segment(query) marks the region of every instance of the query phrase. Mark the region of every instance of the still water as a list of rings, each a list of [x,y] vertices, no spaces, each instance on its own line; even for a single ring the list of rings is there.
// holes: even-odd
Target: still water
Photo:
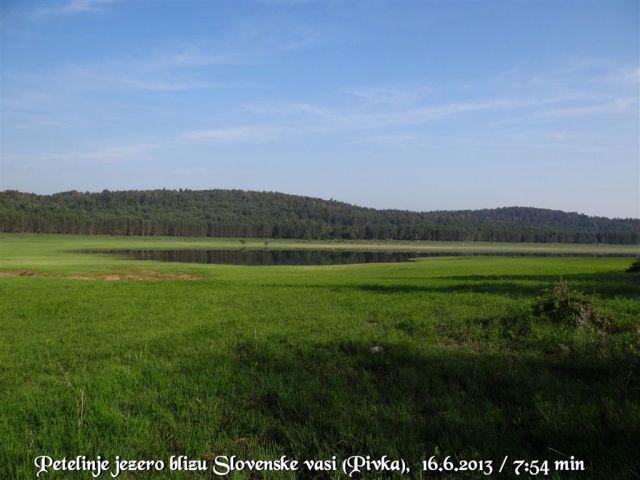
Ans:
[[[244,249],[192,250],[83,250],[82,253],[106,253],[121,256],[128,259],[191,263],[248,265],[257,266],[282,265],[332,265],[343,264],[406,262],[416,258],[446,256],[534,256],[541,257],[570,256],[591,257],[595,256],[634,257],[633,254],[543,253],[468,252],[437,251],[421,252],[408,252],[321,250],[302,249],[294,250]]]

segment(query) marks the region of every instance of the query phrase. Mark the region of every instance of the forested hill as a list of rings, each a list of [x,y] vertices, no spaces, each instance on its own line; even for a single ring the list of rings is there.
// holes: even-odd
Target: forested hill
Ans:
[[[375,239],[540,242],[611,243],[640,244],[640,219],[611,219],[545,209],[514,207],[478,210],[417,212],[363,208],[336,201],[276,193],[233,190],[153,190],[84,193],[74,191],[48,195],[41,195],[11,191],[0,192],[0,231],[89,234],[195,236],[218,236],[317,239]]]

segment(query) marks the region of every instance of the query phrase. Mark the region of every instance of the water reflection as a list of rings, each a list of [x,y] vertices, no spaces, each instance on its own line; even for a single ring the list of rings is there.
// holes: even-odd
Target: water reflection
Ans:
[[[120,255],[130,259],[141,260],[151,260],[169,262],[265,266],[274,265],[335,265],[340,264],[404,262],[423,257],[456,256],[525,256],[548,257],[564,256],[585,257],[603,256],[614,257],[635,257],[631,254],[554,253],[528,252],[454,252],[450,251],[408,252],[324,250],[300,249],[296,250],[248,249],[219,249],[217,250],[83,250],[82,253],[107,253]]]

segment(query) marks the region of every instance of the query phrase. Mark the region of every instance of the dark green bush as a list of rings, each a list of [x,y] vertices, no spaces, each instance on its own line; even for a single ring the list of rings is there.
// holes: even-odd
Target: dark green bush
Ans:
[[[569,287],[566,281],[562,280],[552,288],[543,290],[540,294],[533,308],[535,313],[545,316],[556,323],[580,327],[595,327],[601,329],[607,329],[609,324],[609,320],[606,315],[599,311],[585,295]]]
[[[640,273],[640,259],[636,259],[626,270],[626,272],[633,273]]]

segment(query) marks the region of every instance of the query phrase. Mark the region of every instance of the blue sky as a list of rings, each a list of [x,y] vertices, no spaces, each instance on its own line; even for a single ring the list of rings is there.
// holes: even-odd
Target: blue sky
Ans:
[[[0,188],[45,193],[69,190],[172,188],[234,188],[274,191],[337,199],[365,206],[419,210],[488,208],[515,205],[559,209],[613,217],[640,217],[639,116],[639,1],[534,1],[476,2],[396,1],[250,1],[219,2],[84,0],[39,3],[5,0],[0,5],[1,131]]]

